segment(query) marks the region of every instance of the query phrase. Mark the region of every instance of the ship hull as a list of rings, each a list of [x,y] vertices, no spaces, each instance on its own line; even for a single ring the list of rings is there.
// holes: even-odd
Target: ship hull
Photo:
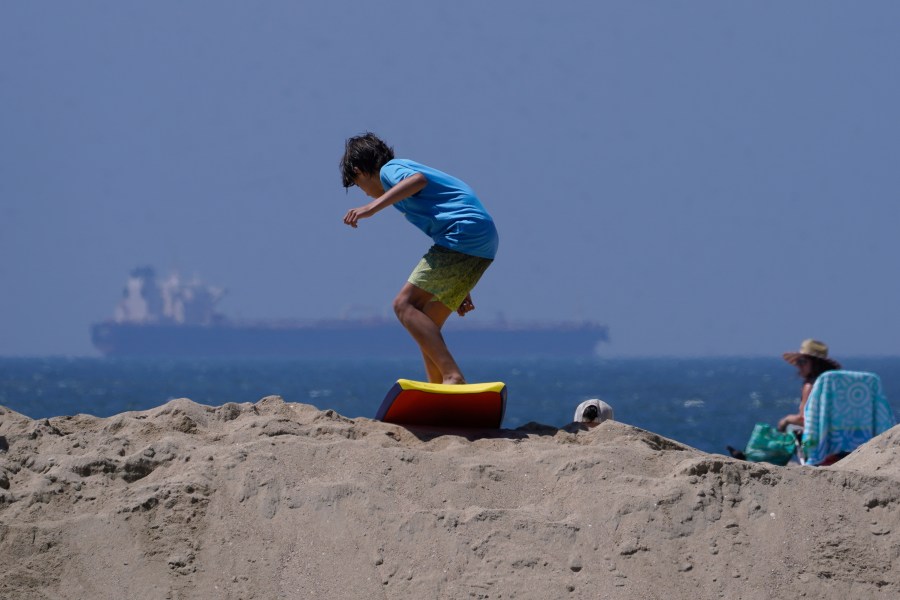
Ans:
[[[137,357],[414,357],[420,356],[418,347],[402,326],[396,321],[360,322],[338,320],[311,324],[281,325],[249,324],[186,325],[144,324],[105,322],[92,326],[92,342],[104,356]],[[445,327],[444,336],[452,352],[460,356],[499,357],[524,356],[589,356],[595,353],[599,343],[608,340],[606,326],[586,323],[536,326],[515,326],[497,325]]]

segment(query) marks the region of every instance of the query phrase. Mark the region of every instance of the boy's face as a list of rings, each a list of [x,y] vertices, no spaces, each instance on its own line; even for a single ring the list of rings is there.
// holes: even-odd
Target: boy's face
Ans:
[[[364,173],[356,169],[356,176],[354,183],[368,196],[374,199],[380,197],[385,193],[378,174],[370,174]]]

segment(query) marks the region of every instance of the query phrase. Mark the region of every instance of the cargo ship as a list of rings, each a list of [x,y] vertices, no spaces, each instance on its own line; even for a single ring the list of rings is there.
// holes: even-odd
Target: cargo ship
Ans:
[[[91,326],[92,343],[103,355],[114,357],[321,357],[348,358],[383,357],[399,358],[420,356],[418,347],[397,320],[380,317],[257,321],[233,320],[217,312],[215,306],[226,292],[197,280],[183,281],[176,273],[160,281],[152,267],[140,267],[131,272],[113,318]],[[609,340],[607,326],[592,322],[527,323],[453,318],[444,326],[443,334],[453,352],[460,355],[484,357],[589,357],[596,353],[598,345]]]

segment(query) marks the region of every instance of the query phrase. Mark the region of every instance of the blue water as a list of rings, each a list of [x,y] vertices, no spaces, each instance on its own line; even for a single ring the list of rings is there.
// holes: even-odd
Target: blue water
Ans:
[[[505,381],[509,392],[504,428],[515,428],[531,421],[559,427],[570,422],[577,403],[588,398],[599,397],[613,406],[616,420],[646,429],[707,452],[723,453],[726,445],[743,446],[755,422],[773,422],[798,408],[800,383],[794,369],[778,358],[724,358],[720,359],[685,359],[483,360],[461,365],[469,381]],[[126,411],[151,409],[174,398],[187,397],[200,404],[219,405],[228,402],[254,402],[265,396],[276,394],[287,400],[333,410],[348,417],[373,417],[388,389],[398,377],[421,379],[423,370],[417,360],[318,360],[314,359],[252,360],[0,358],[0,404],[34,419],[83,413],[104,417]],[[900,417],[900,358],[861,358],[844,361],[845,368],[877,372],[896,414]]]

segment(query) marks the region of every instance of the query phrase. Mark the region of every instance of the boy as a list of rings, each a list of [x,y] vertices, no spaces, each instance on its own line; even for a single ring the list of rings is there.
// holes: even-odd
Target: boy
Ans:
[[[454,310],[461,316],[474,309],[470,293],[496,255],[499,239],[492,219],[470,187],[458,179],[430,167],[405,159],[395,159],[393,149],[372,133],[348,138],[340,165],[344,187],[357,186],[373,200],[365,205],[348,211],[342,221],[355,229],[360,219],[367,218],[391,205],[402,212],[410,222],[433,239],[434,244],[421,260],[393,302],[393,308],[399,320],[417,342],[422,353],[429,383],[464,384],[465,379],[442,337],[440,329]]]

